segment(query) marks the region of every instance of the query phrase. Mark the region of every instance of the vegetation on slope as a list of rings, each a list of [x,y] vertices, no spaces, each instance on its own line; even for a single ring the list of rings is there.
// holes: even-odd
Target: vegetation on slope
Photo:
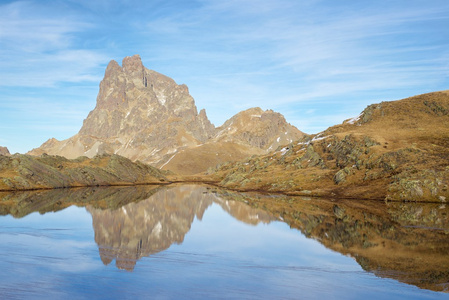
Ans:
[[[257,190],[305,195],[411,201],[428,201],[445,202],[449,197],[449,91],[421,95],[397,101],[380,103],[368,106],[357,118],[347,120],[340,125],[334,126],[316,135],[304,138],[263,156],[255,156],[245,161],[220,165],[209,174],[220,180],[220,186],[241,190]]]
[[[90,186],[119,185],[127,185],[160,183],[168,180],[163,172],[151,166],[138,162],[133,162],[128,159],[118,155],[98,155],[91,159],[84,157],[80,157],[72,160],[59,156],[52,156],[44,154],[38,157],[28,155],[16,154],[11,156],[4,156],[0,155],[0,191],[5,190],[22,190]]]

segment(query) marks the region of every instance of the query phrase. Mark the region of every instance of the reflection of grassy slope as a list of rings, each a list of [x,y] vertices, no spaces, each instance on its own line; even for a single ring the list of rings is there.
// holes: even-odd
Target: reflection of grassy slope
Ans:
[[[83,206],[90,206],[100,209],[115,209],[129,203],[136,202],[146,199],[161,188],[157,186],[134,186],[132,187],[96,187],[68,189],[60,189],[33,191],[9,192],[0,192],[0,215],[5,215],[10,214],[16,218],[20,218],[34,212],[38,212],[42,214],[49,212],[56,212],[72,205]]]
[[[159,183],[167,180],[164,174],[157,169],[139,162],[133,162],[126,158],[116,155],[100,155],[90,159],[86,157],[80,157],[76,159],[70,160],[60,156],[55,156],[43,155],[39,157],[35,157],[27,155],[16,154],[12,156],[0,156],[0,190],[17,190],[70,187],[114,185],[128,185],[146,183]]]
[[[248,194],[228,193],[226,197],[243,201],[254,207],[262,208],[282,219],[293,228],[297,228],[309,238],[314,238],[327,247],[331,249],[352,257],[366,270],[379,276],[391,278],[423,288],[440,291],[449,289],[449,260],[447,256],[449,252],[449,212],[447,207],[436,204],[414,203],[385,203],[374,201],[364,201],[342,200],[337,202],[321,199],[281,196],[274,197]]]
[[[361,198],[444,202],[449,196],[449,92],[435,92],[398,101],[385,102],[367,107],[357,119],[345,121],[342,125],[333,126],[312,138],[308,137],[295,142],[267,155],[254,157],[245,161],[221,165],[215,171],[215,177],[221,179],[221,185],[232,189],[273,191],[307,195],[321,195],[346,198]]]

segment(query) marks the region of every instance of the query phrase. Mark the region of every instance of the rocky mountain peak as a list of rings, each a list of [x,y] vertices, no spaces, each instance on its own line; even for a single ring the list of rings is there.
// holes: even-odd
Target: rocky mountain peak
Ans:
[[[49,140],[40,147],[29,152],[30,154],[39,155],[43,153],[62,155],[72,159],[81,156],[91,157],[103,153],[118,154],[134,160],[140,160],[161,167],[170,162],[174,156],[188,148],[195,148],[206,143],[213,143],[208,149],[221,146],[213,144],[218,141],[222,141],[244,145],[239,155],[254,154],[252,147],[269,151],[281,143],[286,143],[303,135],[301,132],[286,122],[282,115],[257,108],[250,109],[235,116],[218,129],[210,122],[204,109],[198,113],[195,102],[186,85],[177,83],[171,78],[145,67],[139,54],[123,58],[121,67],[115,60],[110,61],[106,69],[104,77],[100,84],[95,108],[90,112],[77,135],[63,141]],[[233,155],[223,155],[223,159],[232,159]]]
[[[0,155],[9,156],[10,154],[10,153],[7,147],[4,147],[0,146]]]
[[[279,113],[269,110],[265,111],[257,107],[240,112],[224,123],[221,127],[217,128],[217,133],[214,139],[222,141],[232,141],[249,145],[270,151],[275,149],[280,145],[284,145],[290,143],[294,140],[302,138],[305,134],[290,124],[286,122],[285,118]]]
[[[131,74],[137,72],[144,72],[145,69],[139,55],[132,55],[134,56],[129,56],[125,57],[122,61],[122,67],[123,71],[129,74]]]

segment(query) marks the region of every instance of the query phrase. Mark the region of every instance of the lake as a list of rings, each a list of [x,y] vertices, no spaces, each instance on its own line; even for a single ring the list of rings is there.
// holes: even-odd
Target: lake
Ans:
[[[0,299],[7,299],[292,299],[449,299],[449,210],[444,204],[398,203],[355,200],[332,200],[232,192],[204,185],[172,185],[166,186],[110,187],[5,193],[0,193]]]

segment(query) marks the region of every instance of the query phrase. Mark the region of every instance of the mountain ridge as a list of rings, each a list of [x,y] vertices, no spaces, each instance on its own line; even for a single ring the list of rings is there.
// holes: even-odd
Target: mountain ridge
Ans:
[[[281,129],[285,134],[285,139],[293,140],[306,135],[284,120],[283,116],[272,111],[263,111],[259,108],[247,110],[260,117],[251,121],[252,127],[244,127],[242,122],[237,130],[224,132],[217,128],[210,122],[204,109],[198,113],[194,100],[185,84],[179,85],[169,77],[144,67],[139,55],[123,58],[122,67],[113,59],[107,66],[104,78],[101,82],[95,108],[87,115],[79,132],[70,138],[60,141],[53,138],[48,140],[39,147],[27,153],[38,156],[44,153],[74,158],[81,156],[91,157],[105,153],[122,155],[134,161],[139,160],[159,168],[174,169],[186,174],[204,171],[213,165],[203,163],[200,168],[187,169],[181,166],[185,161],[174,164],[178,160],[171,161],[177,153],[207,144],[211,152],[222,146],[220,142],[224,141],[240,145],[237,157],[233,156],[234,151],[224,158],[233,160],[265,152],[270,146],[277,147],[280,140],[273,139],[274,135],[280,136]],[[239,113],[223,124],[229,124],[245,115],[245,113]],[[270,122],[274,123],[270,131],[260,130]],[[185,151],[195,157],[195,150]],[[217,162],[225,162],[218,158]]]
[[[369,105],[358,117],[346,120],[341,124],[333,126],[320,133],[306,137],[279,148],[274,152],[233,163],[227,163],[209,171],[209,175],[220,181],[220,186],[238,190],[254,190],[302,195],[323,196],[337,198],[380,199],[406,201],[427,201],[445,203],[449,196],[449,91],[443,91],[414,96],[400,100]]]

